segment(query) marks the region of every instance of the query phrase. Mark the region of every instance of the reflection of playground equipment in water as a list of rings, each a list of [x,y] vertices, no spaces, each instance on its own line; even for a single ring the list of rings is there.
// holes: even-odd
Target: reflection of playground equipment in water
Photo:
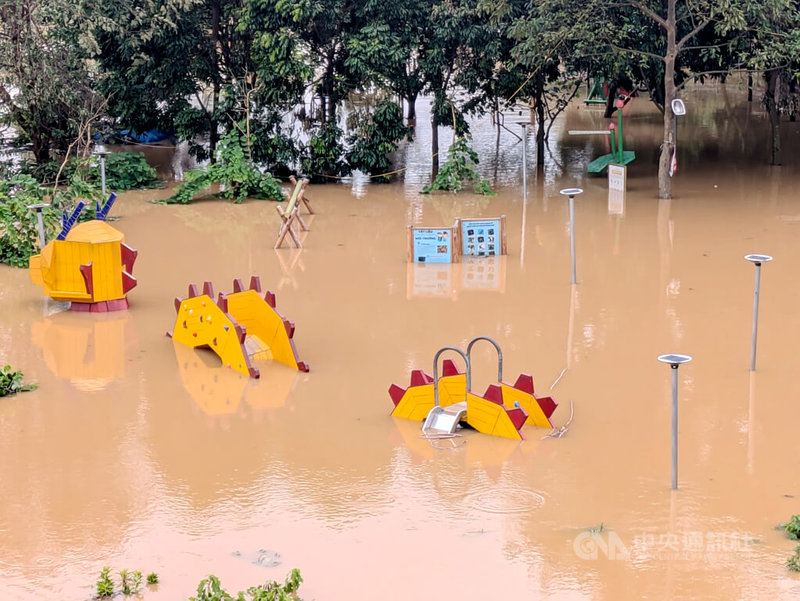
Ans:
[[[477,337],[468,344],[466,354],[456,347],[443,347],[434,355],[433,377],[421,370],[412,370],[410,386],[405,389],[395,384],[390,387],[389,393],[395,406],[391,415],[419,421],[424,419],[423,432],[452,432],[463,421],[480,432],[515,439],[525,439],[520,428],[526,423],[553,429],[550,418],[557,405],[551,397],[537,398],[534,393],[533,380],[530,375],[521,374],[513,385],[503,382],[502,367],[502,351],[495,341],[487,337]],[[490,342],[498,352],[498,371],[497,384],[490,384],[482,397],[471,392],[471,368],[470,357],[473,346],[480,340]],[[442,361],[443,370],[441,378],[438,370],[438,358],[446,351],[453,351],[461,356],[466,366],[465,372],[460,372],[452,360],[446,359]]]
[[[214,362],[210,351],[198,351],[177,342],[173,342],[178,366],[183,386],[200,408],[209,416],[237,413],[243,400],[253,409],[258,410],[283,406],[298,376],[297,371],[283,365],[274,364],[262,368],[265,372],[263,380],[255,380],[239,372]]]
[[[500,256],[477,258],[468,256],[460,263],[408,263],[407,272],[407,297],[449,297],[456,301],[459,291],[472,291],[505,292],[506,284],[506,257]]]
[[[42,349],[45,363],[56,377],[68,379],[80,390],[99,390],[105,388],[111,381],[125,377],[126,347],[135,342],[135,331],[132,318],[126,311],[90,316],[65,311],[50,316],[32,325],[32,341]]]
[[[259,370],[251,365],[251,358],[260,359],[269,358],[305,372],[309,370],[308,364],[299,360],[293,340],[294,324],[282,316],[275,308],[275,295],[270,291],[261,293],[260,278],[252,275],[249,289],[245,289],[241,280],[237,279],[233,282],[234,292],[229,294],[220,293],[216,302],[211,282],[205,282],[202,295],[194,284],[190,284],[187,299],[175,298],[176,320],[174,330],[166,334],[175,340],[192,348],[211,348],[221,359],[224,366],[254,378],[259,378]]]
[[[293,249],[288,251],[278,252],[274,252],[280,266],[283,275],[280,280],[277,287],[280,291],[286,284],[290,285],[293,289],[298,289],[299,285],[295,276],[295,270],[298,269],[302,272],[306,271],[302,259],[303,250],[299,249]],[[288,259],[284,256],[288,254]]]

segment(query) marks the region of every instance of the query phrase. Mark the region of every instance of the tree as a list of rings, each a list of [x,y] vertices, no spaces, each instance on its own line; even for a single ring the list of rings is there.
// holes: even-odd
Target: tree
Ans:
[[[93,89],[94,77],[86,63],[85,40],[76,27],[81,17],[80,6],[68,0],[5,0],[0,6],[0,118],[14,127],[18,133],[17,143],[29,143],[37,163],[42,164],[49,161],[53,147],[65,149],[77,138],[81,125],[96,117],[97,109],[104,102]]]
[[[432,30],[429,18],[434,4],[432,0],[407,0],[403,2],[386,3],[380,0],[365,0],[362,10],[362,27],[349,38],[347,64],[349,69],[358,76],[363,86],[373,84],[396,93],[407,105],[407,122],[410,127],[416,127],[416,101],[425,86],[420,60],[430,45]]]
[[[651,98],[662,112],[664,136],[659,159],[658,176],[658,198],[671,198],[670,167],[675,149],[674,131],[675,117],[670,107],[672,100],[676,98],[679,86],[689,79],[702,77],[703,72],[689,69],[693,60],[730,45],[732,34],[745,28],[744,10],[749,3],[744,0],[702,0],[696,3],[685,0],[630,0],[622,4],[612,0],[600,0],[601,11],[595,18],[600,24],[596,31],[596,39],[605,41],[612,50],[627,56],[638,80],[648,87]],[[731,65],[720,65],[721,69],[711,70],[718,74],[730,69]]]
[[[800,15],[794,0],[771,0],[762,4],[743,7],[742,19],[748,24],[744,35],[738,36],[734,50],[740,63],[749,69],[763,72],[766,83],[763,101],[770,120],[770,161],[772,165],[782,165],[780,125],[782,114],[794,115],[800,107],[800,91],[796,74],[800,69]]]
[[[550,128],[558,115],[564,111],[577,93],[582,80],[580,74],[588,60],[583,54],[589,48],[582,48],[578,40],[582,39],[581,33],[575,29],[582,29],[586,8],[582,5],[571,4],[566,5],[546,0],[539,3],[529,11],[515,10],[516,17],[510,29],[510,36],[515,42],[511,54],[529,74],[514,91],[515,96],[528,100],[532,110],[536,116],[537,165],[544,165],[544,149]]]

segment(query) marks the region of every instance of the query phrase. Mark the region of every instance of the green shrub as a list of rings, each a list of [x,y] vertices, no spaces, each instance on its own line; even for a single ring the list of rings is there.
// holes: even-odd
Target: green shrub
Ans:
[[[322,124],[316,133],[310,138],[308,147],[301,161],[303,174],[308,174],[311,182],[318,183],[325,182],[327,178],[333,178],[349,174],[350,170],[347,165],[342,159],[344,152],[341,141],[343,134],[342,130],[334,123]]]
[[[469,146],[466,138],[462,137],[455,141],[448,150],[448,158],[446,162],[440,169],[432,184],[423,188],[422,193],[429,193],[436,190],[443,190],[458,192],[462,189],[465,181],[471,182],[475,193],[483,195],[495,195],[487,180],[481,177],[477,172],[476,166],[479,162],[477,153]]]
[[[9,365],[0,368],[0,397],[9,395],[21,392],[33,390],[38,387],[34,384],[23,384],[23,373]]]
[[[153,572],[147,575],[146,579],[148,584],[152,584],[150,585],[157,584],[159,581],[159,577],[157,573]]]
[[[102,569],[100,575],[96,583],[97,596],[101,598],[106,597],[111,597],[114,593],[114,585],[110,575],[110,567],[107,566]]]
[[[28,205],[42,203],[46,191],[39,186],[38,182],[29,176],[18,175],[9,180],[0,182],[0,262],[17,267],[28,267],[28,258],[40,252],[36,211],[28,208]],[[59,216],[57,211],[49,207],[42,210],[43,223],[47,240],[52,238],[59,230]]]
[[[297,592],[303,579],[298,569],[293,569],[282,584],[275,581],[269,581],[262,585],[248,588],[246,592],[238,592],[236,596],[232,596],[222,588],[218,577],[210,575],[199,583],[196,597],[190,597],[190,601],[293,601],[298,599]]]
[[[143,152],[117,152],[106,155],[105,160],[106,189],[116,191],[157,187],[159,183],[156,170],[147,163]],[[96,159],[90,170],[91,180],[96,183],[101,183],[100,159]]]
[[[390,178],[386,174],[392,166],[387,155],[398,148],[398,143],[404,136],[408,136],[411,130],[403,124],[402,109],[392,101],[382,100],[376,106],[372,113],[355,111],[348,120],[348,125],[354,132],[348,138],[349,149],[345,155],[351,168],[356,169],[374,176],[383,175],[382,177],[374,177],[372,181],[377,182],[389,182]]]
[[[800,572],[800,544],[795,549],[794,554],[790,556],[787,560],[787,567],[791,570],[796,572]]]
[[[781,525],[781,527],[785,530],[787,537],[793,540],[796,540],[800,539],[800,513],[792,516],[789,522]]]
[[[284,195],[279,182],[270,173],[262,173],[250,162],[245,153],[246,147],[243,136],[236,130],[232,130],[220,142],[218,149],[218,162],[207,167],[186,172],[185,179],[177,189],[174,195],[162,202],[169,204],[187,204],[202,191],[208,189],[215,183],[221,184],[225,189],[217,194],[238,204],[248,197],[284,201]]]

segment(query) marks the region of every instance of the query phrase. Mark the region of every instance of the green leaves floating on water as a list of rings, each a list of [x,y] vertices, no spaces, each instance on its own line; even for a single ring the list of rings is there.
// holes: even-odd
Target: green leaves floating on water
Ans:
[[[199,583],[196,597],[191,597],[189,601],[298,601],[297,592],[303,579],[298,569],[293,569],[282,585],[275,581],[269,581],[262,585],[248,588],[246,592],[240,592],[234,597],[222,588],[219,578],[211,574]]]
[[[787,523],[781,524],[781,528],[785,530],[787,537],[793,540],[797,540],[800,539],[800,513],[792,516],[791,520]]]
[[[9,365],[0,368],[0,397],[10,395],[15,393],[33,390],[38,387],[34,384],[23,384],[23,373]]]

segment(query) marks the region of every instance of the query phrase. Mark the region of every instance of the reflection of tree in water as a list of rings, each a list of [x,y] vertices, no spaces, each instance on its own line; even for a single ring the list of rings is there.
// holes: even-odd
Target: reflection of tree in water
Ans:
[[[479,217],[483,216],[483,211],[487,209],[491,202],[491,198],[486,196],[462,192],[458,194],[446,193],[431,193],[433,206],[441,218],[443,225],[448,226],[454,223],[457,218],[466,218]]]

